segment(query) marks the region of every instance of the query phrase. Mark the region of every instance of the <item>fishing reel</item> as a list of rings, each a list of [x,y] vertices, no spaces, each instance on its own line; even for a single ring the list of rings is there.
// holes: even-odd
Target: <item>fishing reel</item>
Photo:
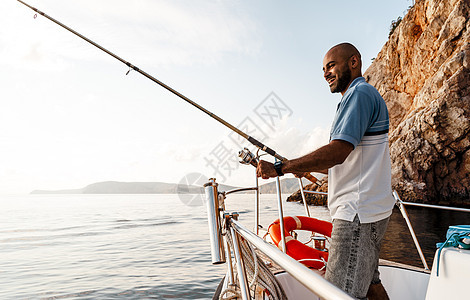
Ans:
[[[258,164],[259,160],[258,156],[255,156],[249,149],[245,147],[244,149],[239,151],[238,153],[238,157],[242,160],[238,161],[242,164],[255,166],[254,167],[256,168]]]

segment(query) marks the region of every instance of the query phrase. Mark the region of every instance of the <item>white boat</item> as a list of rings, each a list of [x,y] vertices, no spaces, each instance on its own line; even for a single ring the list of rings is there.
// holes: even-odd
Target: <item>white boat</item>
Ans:
[[[227,274],[219,290],[222,299],[287,299],[349,299],[353,299],[323,278],[320,271],[315,271],[308,268],[260,237],[259,226],[259,197],[258,180],[256,180],[256,187],[247,189],[255,190],[255,229],[250,231],[237,221],[237,214],[226,212],[223,203],[224,198],[233,192],[218,193],[217,184],[213,178],[205,187],[207,199],[208,215],[211,243],[212,263],[217,264],[227,262]],[[396,200],[408,224],[424,265],[423,269],[398,264],[382,263],[380,267],[383,283],[389,294],[391,299],[439,299],[453,297],[460,298],[468,293],[464,284],[470,279],[470,251],[451,248],[444,249],[436,260],[440,262],[439,276],[437,276],[437,267],[429,271],[403,206],[411,203],[402,202],[396,194]],[[111,52],[36,8],[22,1],[18,1],[49,20],[69,31],[123,63],[128,67],[156,83],[205,113],[235,132],[263,151],[281,160],[284,158],[257,140],[230,124],[193,101],[134,65]],[[286,239],[284,235],[283,215],[279,177],[276,179],[277,187],[281,240],[281,248],[286,250]],[[269,264],[279,266],[282,271],[273,272]],[[245,164],[252,164],[253,155],[248,155],[252,160],[245,160]],[[304,196],[302,184],[299,178],[299,183],[302,194]],[[267,264],[261,254],[271,261]],[[309,216],[307,205],[305,213]],[[452,209],[447,207],[440,207],[444,209]]]
[[[227,267],[226,275],[215,292],[213,299],[354,299],[323,278],[323,271],[309,268],[294,259],[281,250],[286,248],[286,238],[283,233],[279,250],[273,243],[266,232],[259,229],[259,201],[258,178],[255,187],[224,192],[218,192],[216,179],[210,179],[205,188],[211,246],[212,264],[226,263]],[[379,268],[382,282],[391,300],[408,300],[424,299],[428,300],[441,299],[466,299],[468,294],[465,290],[470,278],[470,250],[456,247],[446,247],[436,251],[432,271],[428,266],[407,214],[405,206],[409,205],[470,212],[470,209],[403,202],[394,191],[396,202],[407,224],[423,264],[422,268],[380,259]],[[230,194],[247,190],[255,190],[255,226],[253,230],[247,229],[238,219],[238,213],[225,211],[224,201]],[[279,220],[284,219],[279,178],[276,177]],[[310,217],[309,211],[305,201],[305,192],[302,183],[299,178],[299,186],[304,200],[306,215]],[[464,241],[470,244],[470,237]],[[279,225],[284,228],[282,220]]]

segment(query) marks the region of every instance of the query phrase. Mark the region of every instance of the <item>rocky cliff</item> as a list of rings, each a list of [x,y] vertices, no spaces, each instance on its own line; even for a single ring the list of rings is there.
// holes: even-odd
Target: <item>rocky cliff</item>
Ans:
[[[420,0],[411,7],[364,75],[367,81],[376,87],[385,99],[389,110],[391,126],[390,135],[390,146],[392,162],[392,185],[405,200],[416,202],[422,202],[446,205],[470,206],[470,47],[470,0]]]
[[[470,191],[470,53],[470,0],[423,0],[417,2],[408,12],[364,75],[367,81],[375,86],[383,96],[388,106],[391,120],[390,143],[392,162],[392,185],[402,197],[410,201],[429,202],[440,204],[469,205]]]
[[[306,192],[305,196],[307,204],[311,205],[320,206],[327,206],[327,196],[325,195]],[[328,191],[328,177],[326,176],[319,180],[320,185],[310,183],[304,187],[304,191],[314,191],[318,192],[327,193]],[[295,202],[297,201],[302,202],[302,196],[299,189],[294,193],[288,197],[286,201],[291,202]]]

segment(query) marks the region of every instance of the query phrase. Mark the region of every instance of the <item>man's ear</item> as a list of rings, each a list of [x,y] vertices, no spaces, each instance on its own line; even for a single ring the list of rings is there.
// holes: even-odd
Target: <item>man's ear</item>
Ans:
[[[356,56],[358,55],[353,55],[350,59],[350,64],[351,68],[355,69],[359,67],[360,66],[358,57]]]

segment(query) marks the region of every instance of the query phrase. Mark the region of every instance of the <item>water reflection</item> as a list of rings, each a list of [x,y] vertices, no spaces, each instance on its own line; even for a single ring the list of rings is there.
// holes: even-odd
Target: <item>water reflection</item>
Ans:
[[[444,241],[447,230],[450,225],[470,224],[470,214],[468,213],[417,207],[406,207],[410,220],[429,266],[431,268],[436,248],[436,243]],[[398,208],[395,208],[392,215],[384,240],[380,257],[382,258],[415,266],[423,267],[422,263],[404,219],[401,214]]]

